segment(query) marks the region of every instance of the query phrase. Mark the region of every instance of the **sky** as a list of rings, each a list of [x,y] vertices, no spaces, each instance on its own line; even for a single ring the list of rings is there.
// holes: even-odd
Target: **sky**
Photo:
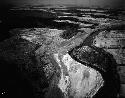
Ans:
[[[9,4],[18,6],[29,5],[49,5],[47,4],[52,5],[66,5],[64,4],[71,5],[81,6],[85,7],[83,6],[87,7],[92,6],[104,7],[105,6],[113,8],[112,7],[118,8],[125,7],[125,0],[0,0],[0,5],[4,5],[7,4],[5,5]]]

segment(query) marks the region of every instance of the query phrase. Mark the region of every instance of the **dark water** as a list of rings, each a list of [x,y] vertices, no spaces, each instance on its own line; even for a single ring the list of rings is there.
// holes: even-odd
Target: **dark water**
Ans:
[[[11,8],[1,8],[1,9],[0,22],[1,29],[3,36],[3,38],[1,36],[1,40],[5,38],[11,36],[8,32],[10,30],[16,28],[44,28],[48,27],[49,28],[64,29],[68,29],[72,31],[80,30],[81,32],[83,28],[85,28],[94,29],[100,25],[105,24],[105,25],[109,24],[118,23],[125,20],[125,11],[121,9],[109,9],[93,8],[89,9],[91,8],[71,7],[55,8],[37,7],[33,7],[13,8],[9,7]]]

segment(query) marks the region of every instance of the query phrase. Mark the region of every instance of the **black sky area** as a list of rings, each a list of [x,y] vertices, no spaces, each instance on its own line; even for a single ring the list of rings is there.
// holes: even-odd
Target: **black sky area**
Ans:
[[[54,5],[52,6],[61,5],[71,5],[85,7],[99,7],[106,8],[104,7],[113,8],[125,8],[125,0],[0,0],[0,6],[2,7],[13,6],[17,6],[21,7],[19,6],[32,5],[30,6],[39,5]]]

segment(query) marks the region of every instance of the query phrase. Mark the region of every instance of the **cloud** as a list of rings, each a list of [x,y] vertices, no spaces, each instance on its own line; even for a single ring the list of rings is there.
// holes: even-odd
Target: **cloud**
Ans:
[[[47,4],[56,5],[60,4],[59,5],[64,4],[68,4],[71,5],[69,4],[73,5],[71,4],[75,5],[88,6],[92,5],[90,6],[94,5],[92,6],[98,6],[102,7],[105,6],[114,7],[118,7],[125,6],[125,0],[0,0],[0,3],[3,4],[3,3],[6,4],[11,4],[20,6],[25,4],[32,5],[42,5],[42,4],[46,5]]]

